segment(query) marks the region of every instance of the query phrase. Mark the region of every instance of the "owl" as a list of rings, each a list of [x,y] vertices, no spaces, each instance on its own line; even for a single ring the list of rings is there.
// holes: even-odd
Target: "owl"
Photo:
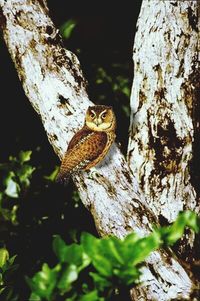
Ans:
[[[104,159],[116,137],[115,133],[116,127],[116,118],[112,108],[113,107],[101,105],[96,105],[94,106],[90,106],[87,110],[85,118],[84,126],[74,135],[69,143],[67,150],[63,158],[59,172],[57,176],[57,182],[67,182],[71,174],[78,172],[82,170],[86,171],[95,166],[102,160]]]

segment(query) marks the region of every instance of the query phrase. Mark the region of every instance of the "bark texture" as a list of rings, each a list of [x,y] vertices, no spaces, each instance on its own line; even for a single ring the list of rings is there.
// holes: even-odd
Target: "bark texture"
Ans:
[[[147,0],[143,2],[137,26],[138,30],[136,34],[133,53],[134,67],[134,78],[131,99],[131,113],[130,136],[128,150],[128,163],[146,197],[146,201],[161,223],[174,221],[179,211],[187,209],[199,211],[199,183],[200,177],[199,168],[194,168],[199,162],[197,155],[199,149],[199,128],[200,114],[198,97],[200,72],[199,66],[198,21],[198,1],[152,1]],[[193,245],[193,235],[187,235],[181,245],[186,247],[179,249],[185,258],[191,256],[190,250]]]
[[[75,55],[63,48],[61,39],[49,16],[45,1],[23,0],[0,0],[0,20],[4,38],[27,96],[33,107],[40,116],[49,140],[57,155],[62,158],[68,143],[74,133],[82,127],[86,108],[91,105],[86,92],[86,83],[81,72],[79,63]],[[114,144],[106,159],[89,173],[83,172],[78,176],[74,176],[74,181],[78,188],[82,201],[92,214],[100,235],[115,235],[121,238],[133,229],[142,235],[147,234],[152,228],[152,224],[157,222],[156,218],[148,208],[136,181],[130,172],[125,160],[117,146]],[[143,283],[133,290],[133,300],[170,300],[176,298],[188,298],[192,287],[192,283],[187,274],[176,259],[168,251],[160,251],[152,254],[148,259],[144,268]]]

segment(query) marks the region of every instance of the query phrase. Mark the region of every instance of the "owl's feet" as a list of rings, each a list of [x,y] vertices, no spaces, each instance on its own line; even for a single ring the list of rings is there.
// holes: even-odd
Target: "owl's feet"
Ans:
[[[88,174],[88,178],[92,180],[94,180],[98,178],[99,176],[98,172],[95,170],[90,170]]]

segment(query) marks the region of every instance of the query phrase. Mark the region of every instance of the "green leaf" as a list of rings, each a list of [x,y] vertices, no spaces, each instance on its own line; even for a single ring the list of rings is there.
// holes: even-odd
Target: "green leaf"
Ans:
[[[9,258],[9,254],[7,250],[8,249],[2,248],[0,250],[0,268],[4,267],[3,266]]]
[[[194,232],[195,230],[195,233],[199,233],[200,231],[200,217],[194,212],[190,211],[186,211],[181,213],[180,214],[180,218],[185,219],[185,222],[186,226],[190,227]]]
[[[3,208],[1,208],[0,212],[0,216],[2,216],[4,220],[9,221],[10,221],[11,217],[11,213],[9,209]]]
[[[100,291],[104,291],[104,289],[109,287],[112,286],[112,283],[106,278],[98,274],[99,273],[90,272],[89,274],[92,278],[94,282],[96,288]]]
[[[122,264],[124,263],[122,255],[123,244],[122,240],[119,239],[115,237],[110,236],[99,240],[98,248],[98,252],[103,256],[107,258],[113,264]]]
[[[102,275],[106,277],[112,277],[112,263],[111,265],[110,261],[100,254],[95,254],[95,255],[92,259],[92,263],[98,272]]]
[[[99,301],[100,299],[98,296],[98,292],[95,290],[86,294],[81,297],[80,297],[79,301]]]
[[[14,262],[17,255],[13,256],[11,258],[7,259],[5,263],[2,267],[3,272],[4,271],[11,270],[15,269],[14,270],[18,267],[18,265],[14,265]]]
[[[177,240],[181,238],[184,232],[185,228],[185,227],[189,227],[197,233],[200,231],[200,219],[195,212],[189,211],[180,212],[176,220],[171,226],[160,228],[157,229],[157,232],[160,232],[165,243],[169,245],[173,245]]]
[[[104,243],[103,238],[102,240],[98,239],[92,235],[88,233],[83,233],[81,236],[81,243],[85,252],[91,259],[92,263],[98,272],[102,275],[106,277],[111,277],[112,275],[112,263],[106,258],[104,256],[101,252],[103,248],[102,247]]]
[[[122,251],[124,263],[127,264],[125,265],[129,264],[133,257],[133,251],[136,247],[137,249],[137,243],[141,238],[135,233],[130,233],[124,238],[123,243],[123,247]]]
[[[18,205],[14,205],[11,210],[10,212],[10,216],[8,217],[10,217],[10,221],[11,221],[13,225],[17,225],[18,224],[17,215]]]
[[[82,266],[83,264],[83,267],[89,264],[89,260],[87,254],[83,255],[83,250],[82,246],[79,245],[74,243],[68,246],[65,243],[60,237],[61,236],[57,236],[54,238],[53,245],[53,249],[55,253],[61,262],[64,263],[74,264],[78,266]],[[84,263],[83,261],[84,259]]]
[[[6,260],[4,264],[1,266],[2,272],[6,274],[6,276],[11,275],[13,272],[14,271],[18,268],[19,265],[18,264],[14,264],[14,261],[16,257],[16,255]]]
[[[78,266],[80,266],[81,265],[83,260],[82,261],[83,255],[83,250],[82,246],[78,245],[74,243],[69,246],[66,246],[65,250],[64,251],[64,262],[68,262],[68,263],[72,264],[72,263]]]
[[[20,188],[18,184],[14,179],[13,181],[14,173],[12,172],[10,172],[5,180],[6,187],[5,192],[6,195],[13,198],[18,198],[19,196]]]
[[[97,238],[90,234],[85,232],[83,232],[81,236],[81,243],[86,254],[91,258],[97,253],[97,249],[99,241]]]
[[[1,288],[0,289],[0,296],[1,296],[3,292],[6,288],[7,287],[3,287]]]
[[[22,165],[23,163],[29,161],[31,157],[32,151],[30,150],[28,151],[20,151],[19,156],[19,160]]]
[[[63,38],[68,39],[69,39],[77,23],[74,19],[71,19],[69,20],[63,24],[60,28],[60,31]]]
[[[153,233],[146,237],[139,239],[132,250],[130,252],[130,263],[134,265],[135,265],[142,262],[149,256],[151,252],[157,249],[161,245],[161,241],[160,234],[156,232],[153,232]]]
[[[32,292],[29,298],[29,301],[41,301],[42,300],[40,296],[39,296],[34,292]]]
[[[137,233],[133,232],[129,234],[123,239],[124,245],[124,246],[129,247],[129,246],[133,246],[140,238]]]
[[[138,268],[135,267],[131,265],[132,266],[124,266],[124,268],[119,269],[115,269],[114,272],[115,276],[116,276],[122,281],[120,281],[123,285],[128,286],[137,282],[141,274]]]
[[[60,290],[64,293],[70,290],[71,286],[72,283],[77,280],[78,276],[78,271],[76,265],[71,264],[66,268],[62,274],[62,275],[57,285]]]
[[[91,260],[89,256],[84,252],[82,254],[82,263],[78,268],[79,272],[86,267],[91,263]]]
[[[17,174],[20,180],[20,182],[26,186],[29,186],[30,184],[29,178],[33,175],[32,174],[35,170],[35,168],[27,164],[25,164],[18,170],[17,170],[16,174]]]
[[[11,257],[11,259],[10,257],[8,261],[9,265],[12,265],[14,263],[15,259],[17,256],[18,255],[15,255]]]
[[[57,277],[57,271],[53,269],[50,269],[48,265],[45,262],[42,267],[42,271],[36,273],[32,279],[28,278],[26,278],[27,281],[33,292],[37,295],[42,298],[46,298],[47,300],[51,300],[51,297],[54,289],[56,285]]]
[[[65,262],[65,253],[66,245],[64,241],[64,239],[63,241],[59,235],[58,235],[54,238],[53,243],[53,250],[55,253],[57,257],[61,262]]]
[[[9,161],[12,162],[16,162],[14,163],[18,162],[17,158],[13,156],[9,156]]]
[[[44,178],[52,182],[54,182],[58,172],[59,168],[60,167],[56,166],[52,173],[50,175],[46,176],[44,176]]]

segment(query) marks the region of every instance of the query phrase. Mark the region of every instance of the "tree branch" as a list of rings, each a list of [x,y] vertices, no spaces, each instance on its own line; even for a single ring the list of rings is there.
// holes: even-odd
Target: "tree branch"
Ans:
[[[187,209],[194,210],[198,213],[200,212],[199,199],[199,173],[191,174],[191,166],[199,165],[197,159],[197,142],[200,136],[199,125],[199,98],[197,94],[199,87],[200,70],[198,60],[198,1],[143,1],[138,24],[138,30],[136,34],[133,53],[134,67],[134,78],[131,99],[131,115],[130,134],[128,150],[128,159],[130,167],[146,197],[148,204],[160,221],[174,221],[180,211]],[[182,242],[179,250],[186,258],[191,260],[191,250],[193,246],[194,234],[186,236]],[[194,185],[198,180],[198,186]]]
[[[0,0],[1,16],[1,26],[3,30],[3,35],[28,99],[41,118],[48,138],[57,155],[61,158],[66,150],[67,144],[75,132],[82,126],[86,109],[91,104],[86,93],[86,83],[81,72],[79,63],[75,55],[63,48],[59,34],[48,15],[48,10],[44,1],[22,0]],[[108,235],[112,234],[121,237],[134,230],[142,235],[149,233],[157,220],[145,204],[144,197],[138,187],[137,183],[130,172],[126,163],[118,148],[115,144],[102,164],[92,170],[92,173],[83,172],[78,176],[73,177],[84,205],[89,209],[93,216],[98,230],[101,235]],[[134,300],[142,300],[143,296],[147,296],[151,300],[168,300],[179,297],[187,297],[191,291],[192,283],[188,276],[177,260],[172,257],[167,251],[154,252],[148,259],[144,268],[143,285],[136,287],[133,291]]]

